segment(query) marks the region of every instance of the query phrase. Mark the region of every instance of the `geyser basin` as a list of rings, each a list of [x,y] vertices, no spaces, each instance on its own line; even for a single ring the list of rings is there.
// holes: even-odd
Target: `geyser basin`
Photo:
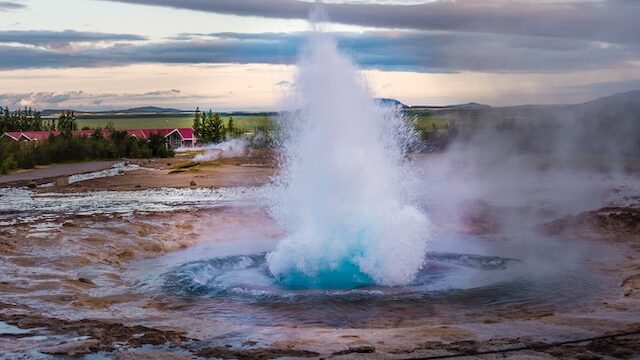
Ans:
[[[342,326],[386,327],[412,323],[426,323],[442,321],[464,322],[467,314],[493,310],[516,309],[566,309],[591,301],[602,289],[602,279],[587,271],[547,274],[541,277],[532,276],[529,265],[524,261],[502,257],[471,255],[441,252],[427,253],[425,264],[418,273],[414,282],[404,286],[379,286],[367,284],[351,288],[302,288],[281,283],[269,271],[265,258],[269,245],[262,246],[259,252],[230,253],[233,243],[214,245],[206,249],[190,249],[183,255],[174,254],[158,261],[139,263],[142,274],[133,275],[142,291],[167,304],[178,304],[181,312],[241,325],[270,326],[276,324],[300,324]],[[220,257],[195,259],[192,254],[219,253]],[[253,244],[244,245],[254,250],[260,247]]]
[[[165,290],[173,294],[185,296],[195,295],[213,297],[229,297],[249,299],[272,298],[295,299],[326,295],[337,296],[366,295],[377,296],[387,294],[400,295],[405,294],[434,292],[450,290],[450,286],[460,282],[453,279],[457,276],[479,274],[484,271],[494,272],[507,270],[511,265],[515,266],[519,261],[513,259],[485,256],[444,253],[428,253],[427,263],[418,274],[415,281],[407,286],[387,287],[377,287],[371,278],[348,265],[326,275],[325,279],[321,276],[312,279],[298,273],[293,279],[283,279],[271,274],[266,261],[266,254],[248,255],[240,255],[186,263],[163,275]],[[488,284],[481,281],[480,286]],[[345,277],[341,282],[340,276]]]

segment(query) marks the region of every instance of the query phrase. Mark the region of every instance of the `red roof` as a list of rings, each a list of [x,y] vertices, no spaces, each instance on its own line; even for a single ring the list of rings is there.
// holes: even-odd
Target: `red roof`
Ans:
[[[151,134],[160,134],[166,137],[175,132],[178,132],[182,139],[191,140],[195,138],[194,132],[192,128],[167,128],[163,129],[132,129],[126,130],[129,135],[141,139],[147,140]],[[21,132],[6,132],[2,134],[10,137],[15,140],[19,140],[23,136],[30,140],[39,140],[46,139],[51,135],[59,135],[61,131],[29,131]],[[71,133],[75,136],[91,136],[94,134],[94,130],[78,130]],[[103,137],[109,136],[109,130],[103,128],[102,133]]]
[[[77,131],[73,131],[73,136],[90,136],[95,132],[92,130],[79,130]]]
[[[171,131],[167,134],[164,136],[168,136],[176,132],[178,133],[183,140],[193,140],[194,136],[194,132],[192,128],[176,128]]]
[[[130,129],[132,130],[127,130],[127,133],[131,136],[135,137],[139,139],[146,139],[146,135],[144,133],[141,129]]]
[[[183,139],[192,139],[195,137],[194,134],[194,130],[191,128],[177,128],[178,132],[179,132]]]
[[[95,130],[77,130],[72,132],[73,136],[83,136],[87,137],[92,136],[95,132]],[[108,129],[103,129],[101,132],[101,133],[103,137],[107,137],[111,134],[110,133]]]
[[[10,137],[14,140],[19,140],[22,134],[21,132],[6,132],[2,135],[5,136],[5,135]]]
[[[51,135],[58,135],[62,132],[58,131],[23,131],[22,133],[21,131],[21,136],[25,136],[26,137],[30,140],[42,140],[46,139]]]
[[[168,134],[174,130],[175,129],[140,129],[140,131],[142,131],[146,139],[147,138],[148,139],[149,138],[151,134],[160,134],[164,136],[168,135]]]

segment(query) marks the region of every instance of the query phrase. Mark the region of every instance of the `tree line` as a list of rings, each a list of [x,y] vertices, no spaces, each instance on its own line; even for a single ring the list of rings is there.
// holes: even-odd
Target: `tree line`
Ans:
[[[225,126],[220,113],[213,113],[211,109],[207,112],[203,112],[197,107],[194,117],[193,126],[194,133],[197,138],[199,143],[219,143],[231,138],[239,137],[242,133],[240,129],[236,128],[232,116]]]
[[[77,130],[77,124],[74,112],[65,112],[59,115],[58,118],[50,118],[44,119],[39,111],[34,110],[28,107],[11,111],[6,106],[3,110],[0,106],[0,133],[18,131],[70,131]]]
[[[0,174],[5,174],[13,169],[22,168],[33,168],[33,166],[74,161],[97,160],[109,160],[123,158],[137,158],[170,157],[174,155],[173,150],[167,148],[164,136],[160,134],[150,134],[148,141],[130,136],[126,131],[119,131],[110,126],[105,129],[109,133],[106,137],[102,128],[94,129],[90,136],[73,136],[69,129],[57,135],[52,134],[47,139],[40,141],[16,141],[9,139],[0,139]]]

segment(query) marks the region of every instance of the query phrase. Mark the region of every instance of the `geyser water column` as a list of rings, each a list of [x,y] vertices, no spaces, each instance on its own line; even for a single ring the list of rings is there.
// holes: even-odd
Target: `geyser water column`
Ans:
[[[334,40],[327,32],[313,30],[299,58],[297,77],[288,98],[289,111],[281,115],[284,132],[281,175],[273,197],[272,213],[288,234],[267,257],[268,267],[279,283],[290,288],[351,288],[377,284],[390,286],[410,284],[423,265],[429,234],[429,222],[425,215],[412,204],[411,170],[404,160],[405,150],[416,134],[397,109],[385,108],[375,102],[364,78],[348,57],[340,53]]]

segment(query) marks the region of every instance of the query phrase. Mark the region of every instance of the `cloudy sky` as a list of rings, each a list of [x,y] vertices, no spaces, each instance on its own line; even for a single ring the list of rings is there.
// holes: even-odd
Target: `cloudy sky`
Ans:
[[[197,106],[222,110],[273,110],[294,79],[296,56],[309,28],[307,20],[311,1],[293,0],[0,0],[0,105],[96,110],[151,105],[191,109]],[[459,0],[413,1],[333,0],[325,3],[338,44],[361,66],[375,96],[396,98],[410,105],[441,105],[474,101],[497,105],[537,103],[575,103],[614,93],[640,88],[640,0]]]

